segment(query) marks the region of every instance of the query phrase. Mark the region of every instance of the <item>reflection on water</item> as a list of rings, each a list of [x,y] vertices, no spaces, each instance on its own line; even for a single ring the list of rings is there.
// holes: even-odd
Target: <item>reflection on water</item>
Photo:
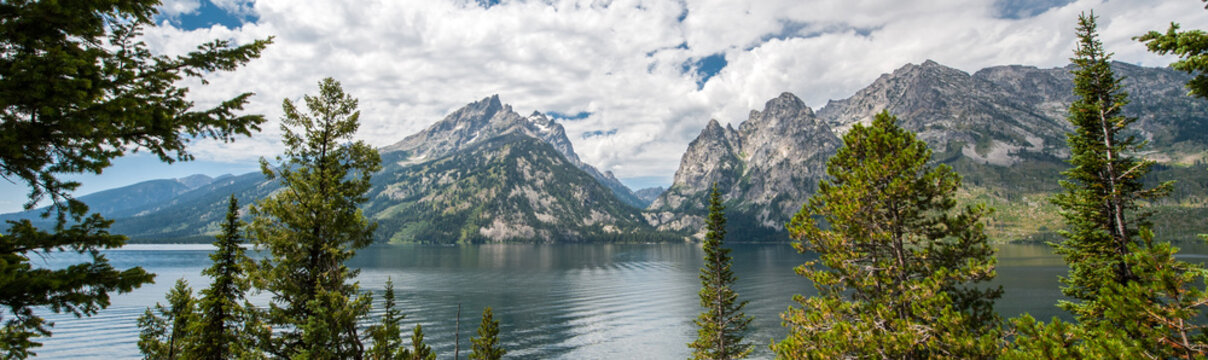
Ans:
[[[501,325],[501,339],[511,358],[574,359],[648,358],[653,359],[686,358],[689,354],[686,344],[696,336],[692,322],[700,311],[698,271],[703,254],[699,246],[688,244],[618,245],[578,245],[374,246],[364,250],[349,265],[361,269],[360,286],[379,295],[387,278],[394,278],[400,308],[408,314],[403,325],[408,330],[418,322],[424,325],[427,340],[443,359],[452,357],[456,314],[461,304],[461,356],[466,356],[483,307],[492,306]],[[186,278],[197,290],[208,282],[199,271],[209,265],[209,247],[157,245],[133,247],[106,252],[116,267],[142,266],[157,274],[157,283],[113,298],[113,305],[94,317],[77,319],[69,315],[53,315],[55,337],[43,339],[46,346],[38,350],[39,358],[138,358],[136,320],[146,307],[162,299],[176,278]],[[786,244],[734,245],[734,270],[740,281],[735,285],[742,299],[749,300],[745,313],[756,317],[748,339],[757,345],[753,358],[770,358],[766,344],[785,335],[779,317],[795,294],[814,294],[807,280],[794,274],[792,268],[814,255],[799,255]],[[1057,276],[1065,274],[1065,264],[1044,245],[1001,245],[999,253],[999,278],[993,283],[1007,290],[997,308],[1006,317],[1028,312],[1042,319],[1065,315],[1053,306],[1059,297]],[[1185,260],[1200,262],[1208,251],[1203,245],[1184,246]],[[71,254],[48,257],[44,266],[58,267],[80,260]],[[269,294],[258,294],[252,300],[266,304]]]

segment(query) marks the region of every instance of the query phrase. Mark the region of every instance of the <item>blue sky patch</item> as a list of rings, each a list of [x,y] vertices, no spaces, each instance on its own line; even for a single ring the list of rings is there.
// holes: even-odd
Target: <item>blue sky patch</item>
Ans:
[[[584,119],[588,117],[593,114],[591,112],[581,111],[577,113],[573,114],[562,113],[553,111],[550,111],[545,114],[556,120],[579,120]]]
[[[618,178],[621,182],[634,191],[646,188],[659,186],[665,188],[670,186],[672,182],[672,178],[669,176],[641,176],[635,177]]]
[[[998,0],[994,2],[995,16],[999,18],[1012,19],[1021,19],[1030,18],[1041,14],[1052,8],[1063,6],[1073,2],[1073,0]]]
[[[181,14],[177,17],[171,18],[165,17],[161,15],[155,20],[158,22],[166,19],[175,26],[186,31],[197,29],[211,28],[214,25],[219,24],[232,29],[240,27],[243,23],[253,23],[258,21],[258,17],[253,14],[244,15],[240,14],[233,14],[213,4],[207,0],[202,0],[197,10],[191,13],[185,14]]]
[[[614,135],[618,132],[618,128],[614,128],[607,131],[598,130],[587,132],[582,133],[581,138],[586,139],[593,137],[604,136],[609,136]]]
[[[694,72],[698,78],[697,81],[698,90],[703,88],[704,84],[711,78],[717,74],[728,64],[723,53],[717,53],[701,58],[693,58],[683,64],[681,72],[685,73]]]
[[[479,6],[488,9],[501,3],[501,0],[475,0],[475,3]]]

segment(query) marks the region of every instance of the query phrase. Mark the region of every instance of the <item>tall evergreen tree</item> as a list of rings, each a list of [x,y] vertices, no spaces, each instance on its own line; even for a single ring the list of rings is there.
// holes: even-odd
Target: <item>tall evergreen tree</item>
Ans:
[[[477,337],[471,338],[472,346],[472,350],[469,356],[470,360],[500,360],[507,353],[506,349],[502,348],[498,342],[499,326],[499,322],[493,319],[493,312],[491,307],[486,307],[482,315],[480,326],[477,331]]]
[[[1055,319],[1048,324],[1039,323],[1027,315],[1013,321],[1017,334],[1011,347],[1003,356],[1008,359],[1117,358],[1203,358],[1208,356],[1208,341],[1202,314],[1208,304],[1208,293],[1202,287],[1208,273],[1201,267],[1175,260],[1176,249],[1167,242],[1155,242],[1141,202],[1159,197],[1169,191],[1170,182],[1146,190],[1140,180],[1153,162],[1130,157],[1142,147],[1135,139],[1121,135],[1134,120],[1118,114],[1127,101],[1127,95],[1120,91],[1120,80],[1111,72],[1109,58],[1097,38],[1095,16],[1082,14],[1077,31],[1079,43],[1075,51],[1075,92],[1079,99],[1070,106],[1069,119],[1077,131],[1068,135],[1072,152],[1071,169],[1063,173],[1069,178],[1061,183],[1067,191],[1055,198],[1071,229],[1062,233],[1067,239],[1056,247],[1071,268],[1062,292],[1081,302],[1061,302],[1061,306],[1073,312],[1079,323],[1071,324]]]
[[[283,190],[259,202],[252,210],[254,219],[251,226],[257,246],[267,249],[267,257],[257,265],[258,286],[274,295],[266,316],[269,324],[282,331],[268,341],[269,352],[278,357],[333,358],[359,358],[364,352],[356,321],[367,314],[371,298],[360,294],[358,284],[350,281],[359,273],[344,264],[357,250],[370,244],[375,226],[367,220],[356,206],[366,200],[364,195],[369,188],[371,174],[381,168],[378,152],[362,141],[350,141],[358,128],[357,101],[344,93],[339,83],[329,77],[319,83],[320,95],[304,97],[308,111],[303,113],[287,98],[283,103],[284,114],[282,127],[286,151],[275,168],[262,159],[262,170],[270,180],[279,179],[284,186]]]
[[[700,303],[706,310],[700,314],[695,322],[698,328],[698,338],[688,345],[693,349],[692,359],[706,359],[725,360],[743,358],[753,350],[753,345],[742,340],[753,317],[746,316],[742,310],[747,301],[738,302],[738,295],[731,287],[737,280],[731,269],[732,259],[729,254],[730,250],[724,246],[726,231],[725,226],[726,220],[718,186],[714,182],[709,200],[709,211],[706,227],[707,232],[703,244],[705,264],[699,275],[703,288],[699,291]]]
[[[113,268],[97,250],[122,246],[127,238],[107,232],[110,222],[95,214],[87,215],[87,206],[71,197],[79,183],[58,178],[65,173],[99,173],[127,151],[144,150],[167,162],[192,159],[185,147],[190,141],[208,138],[231,142],[238,135],[249,135],[265,120],[258,115],[236,116],[251,95],[246,92],[208,109],[196,110],[178,81],[186,77],[201,78],[214,71],[231,71],[258,56],[269,43],[268,39],[236,47],[221,39],[201,45],[196,51],[177,56],[154,55],[139,38],[143,27],[152,25],[160,0],[64,1],[13,0],[0,2],[0,121],[0,178],[29,186],[27,210],[48,199],[51,208],[44,215],[55,215],[53,228],[40,230],[29,221],[8,222],[0,243],[0,305],[8,308],[0,316],[0,356],[20,359],[32,355],[36,336],[50,336],[50,325],[33,311],[39,309],[89,316],[108,306],[110,292],[125,293],[152,281],[153,275],[138,267],[122,270]],[[90,261],[54,270],[30,266],[29,258],[66,251],[90,255]]]
[[[138,320],[140,331],[138,346],[145,359],[160,360],[194,358],[186,354],[186,349],[190,348],[197,339],[196,335],[191,332],[192,328],[191,324],[197,321],[196,302],[192,294],[192,290],[184,279],[178,279],[171,291],[166,295],[166,299],[169,304],[166,308],[158,302],[155,306],[155,312],[149,307]]]
[[[249,355],[254,352],[254,339],[241,330],[251,309],[245,308],[246,294],[250,287],[250,283],[245,274],[244,268],[250,261],[241,245],[242,224],[239,219],[238,202],[232,194],[229,199],[229,205],[222,231],[216,238],[215,245],[216,251],[209,255],[213,264],[202,272],[213,279],[210,287],[201,291],[201,298],[199,302],[199,320],[195,324],[193,333],[197,334],[197,339],[190,351],[190,358],[221,360]]]
[[[795,296],[801,308],[791,307],[782,317],[790,332],[787,338],[772,346],[779,358],[876,358],[899,359],[941,358],[990,358],[999,351],[1000,323],[992,304],[1001,294],[1001,289],[977,284],[994,278],[996,261],[993,248],[987,242],[981,217],[988,211],[981,205],[958,209],[953,197],[960,185],[960,176],[945,165],[930,166],[931,152],[925,143],[897,125],[896,118],[882,111],[869,126],[855,125],[843,138],[845,145],[827,163],[828,180],[820,182],[818,191],[787,225],[796,250],[817,253],[819,257],[795,268],[798,273],[811,280],[820,294],[810,297]]]
[[[412,344],[412,349],[404,349],[401,356],[401,359],[408,360],[435,360],[436,356],[431,347],[424,343],[424,335],[420,324],[416,324],[411,338]]]
[[[1063,293],[1077,301],[1062,301],[1061,307],[1070,311],[1082,322],[1102,319],[1104,309],[1099,301],[1100,291],[1110,284],[1124,284],[1139,279],[1131,265],[1124,260],[1134,246],[1146,246],[1139,235],[1139,229],[1149,228],[1149,213],[1141,208],[1141,202],[1158,198],[1169,192],[1171,186],[1169,182],[1147,189],[1141,180],[1154,162],[1132,156],[1141,149],[1143,143],[1124,133],[1136,119],[1121,115],[1122,108],[1129,102],[1110,66],[1110,54],[1106,53],[1096,34],[1096,16],[1080,15],[1077,35],[1079,40],[1074,56],[1074,93],[1079,98],[1070,105],[1068,118],[1075,131],[1066,135],[1071,152],[1071,168],[1061,173],[1067,178],[1059,183],[1065,190],[1053,198],[1070,229],[1060,232],[1064,238],[1055,251],[1063,256],[1070,268],[1068,276],[1063,278]]]
[[[386,360],[400,358],[405,358],[398,355],[403,349],[401,337],[400,322],[406,317],[396,308],[394,288],[392,279],[388,278],[385,287],[383,307],[384,313],[379,324],[371,326],[367,329],[367,338],[372,341],[372,345],[366,355],[368,359]]]

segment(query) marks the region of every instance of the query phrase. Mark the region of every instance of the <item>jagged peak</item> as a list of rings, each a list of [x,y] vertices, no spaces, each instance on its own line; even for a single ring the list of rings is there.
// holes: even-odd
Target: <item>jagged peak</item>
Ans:
[[[454,114],[471,112],[484,114],[483,119],[488,119],[501,110],[510,109],[510,106],[504,106],[501,101],[498,94],[494,94],[481,100],[467,104],[460,109],[454,112]]]
[[[546,126],[555,125],[556,121],[552,118],[543,113],[535,111],[526,118],[532,123],[542,126]]]
[[[804,109],[811,113],[812,111],[799,97],[789,92],[784,92],[775,98],[768,100],[765,104],[764,110],[761,112],[766,112],[780,109],[792,111],[796,111]]]
[[[733,128],[728,124],[724,127],[715,119],[710,119],[707,125],[702,129],[700,134],[694,142],[704,139],[709,139],[709,141],[721,141],[727,143],[731,141],[731,137],[734,132]]]
[[[933,60],[929,59],[918,65],[909,63],[893,71],[893,73],[883,75],[882,79],[890,77],[918,76],[924,74],[938,74],[962,76],[969,76],[969,74],[961,70],[943,65]]]
[[[748,119],[741,124],[739,131],[744,132],[748,132],[765,127],[764,123],[768,122],[772,118],[797,118],[799,113],[804,113],[806,118],[811,118],[815,117],[813,110],[809,107],[799,98],[793,94],[788,92],[784,92],[775,98],[768,100],[765,104],[763,111],[752,110],[748,115]]]

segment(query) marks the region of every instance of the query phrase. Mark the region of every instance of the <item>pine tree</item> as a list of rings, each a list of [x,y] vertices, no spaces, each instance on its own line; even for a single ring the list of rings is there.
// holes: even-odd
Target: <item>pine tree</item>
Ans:
[[[706,310],[700,314],[695,322],[698,328],[698,338],[688,345],[693,349],[693,359],[736,359],[746,357],[753,349],[753,345],[742,340],[752,319],[741,312],[747,301],[737,302],[738,295],[731,287],[737,280],[731,269],[730,249],[724,247],[726,220],[718,186],[714,182],[709,200],[709,213],[706,225],[707,232],[703,244],[705,266],[700,271],[701,289],[699,293],[700,303]]]
[[[250,282],[245,276],[245,265],[251,261],[241,246],[241,223],[238,216],[238,203],[233,194],[229,200],[229,205],[222,231],[216,238],[215,244],[216,250],[210,256],[213,265],[202,272],[213,279],[210,287],[201,291],[201,298],[199,302],[199,319],[193,331],[198,339],[190,350],[190,357],[197,359],[212,359],[216,360],[229,359],[254,353],[254,338],[242,332],[242,326],[252,309],[245,308],[242,303],[247,301],[245,294],[250,289]]]
[[[1142,201],[1157,199],[1170,191],[1170,182],[1146,190],[1141,180],[1154,162],[1131,156],[1141,149],[1143,143],[1124,133],[1136,119],[1120,115],[1128,100],[1110,66],[1110,54],[1106,53],[1097,37],[1095,15],[1080,15],[1077,31],[1079,42],[1075,51],[1074,92],[1078,99],[1070,105],[1068,118],[1075,130],[1066,137],[1071,150],[1070,168],[1062,173],[1066,178],[1060,182],[1065,191],[1052,198],[1070,228],[1060,233],[1066,239],[1056,246],[1056,252],[1062,255],[1070,268],[1068,276],[1063,278],[1063,293],[1077,301],[1062,301],[1061,307],[1073,313],[1081,323],[1102,319],[1104,309],[1099,301],[1100,291],[1110,284],[1123,285],[1139,279],[1130,264],[1124,260],[1134,246],[1146,246],[1139,235],[1139,229],[1149,228],[1149,213],[1140,208]]]
[[[818,253],[818,258],[795,268],[798,273],[811,280],[820,294],[810,297],[795,296],[801,307],[791,307],[782,317],[790,332],[787,338],[772,346],[778,357],[791,359],[874,358],[903,359],[936,358],[986,358],[998,353],[1001,324],[992,306],[1002,289],[976,284],[993,279],[996,261],[980,220],[987,210],[981,205],[958,209],[953,197],[960,185],[960,177],[946,165],[930,166],[931,152],[925,143],[897,125],[896,118],[882,111],[869,126],[855,125],[843,138],[845,145],[828,162],[829,180],[821,181],[818,191],[787,225],[797,251]]]
[[[138,346],[146,359],[162,359],[166,360],[192,358],[186,355],[186,349],[192,347],[197,338],[194,333],[190,332],[193,323],[197,321],[195,300],[192,295],[192,290],[184,279],[178,279],[173,288],[166,296],[169,306],[165,307],[157,302],[154,312],[149,307],[138,320],[140,331]]]
[[[267,250],[267,257],[258,264],[258,286],[274,295],[267,314],[268,323],[282,332],[267,341],[270,353],[278,357],[337,358],[360,358],[364,350],[356,324],[369,310],[371,298],[360,294],[357,283],[348,283],[359,273],[344,264],[357,250],[370,244],[375,226],[367,220],[356,206],[364,201],[371,174],[380,169],[380,159],[376,150],[361,141],[350,141],[358,127],[357,101],[343,92],[339,83],[329,77],[319,83],[320,95],[304,97],[308,112],[303,114],[288,98],[283,103],[284,116],[282,126],[286,151],[276,168],[261,160],[262,170],[270,180],[279,179],[284,186],[283,190],[259,202],[252,210],[254,220],[251,225],[256,245]]]
[[[1062,292],[1080,302],[1060,302],[1061,306],[1074,314],[1079,323],[1070,324],[1054,318],[1049,324],[1040,323],[1027,315],[1012,321],[1017,334],[1004,359],[1122,358],[1203,358],[1208,355],[1208,337],[1204,332],[1203,311],[1208,303],[1208,293],[1201,287],[1207,279],[1204,268],[1175,260],[1176,249],[1166,242],[1155,242],[1141,202],[1159,197],[1169,191],[1170,182],[1146,190],[1139,179],[1147,173],[1153,162],[1129,156],[1140,150],[1142,143],[1122,135],[1134,120],[1120,115],[1120,110],[1127,102],[1127,95],[1120,90],[1120,80],[1110,70],[1110,54],[1106,54],[1097,38],[1095,16],[1080,15],[1078,30],[1079,43],[1075,53],[1075,94],[1080,98],[1070,106],[1069,119],[1077,130],[1067,136],[1072,152],[1071,169],[1063,173],[1067,178],[1062,184],[1066,191],[1054,198],[1071,229],[1062,233],[1067,239],[1056,248],[1071,268]]]
[[[416,324],[411,338],[412,344],[412,349],[404,349],[402,352],[401,359],[408,360],[435,360],[436,356],[430,347],[424,343],[424,335],[420,324]]]
[[[372,345],[366,354],[366,358],[371,359],[386,360],[400,358],[397,354],[403,350],[399,323],[406,317],[395,307],[395,293],[392,279],[388,278],[385,285],[384,302],[384,313],[379,324],[367,328],[367,337],[372,341]],[[406,359],[403,355],[401,358]]]
[[[108,306],[110,293],[125,293],[152,281],[153,276],[139,267],[116,270],[98,250],[123,246],[127,238],[107,232],[111,222],[96,214],[88,215],[88,207],[71,196],[80,183],[59,178],[62,174],[99,173],[127,151],[145,150],[166,162],[192,160],[185,145],[206,138],[227,141],[255,132],[264,119],[257,115],[237,115],[252,94],[244,93],[208,109],[196,109],[187,98],[188,89],[177,86],[184,77],[201,79],[215,71],[230,71],[259,56],[269,39],[235,47],[221,39],[199,46],[196,51],[177,56],[154,55],[140,39],[142,27],[153,26],[159,0],[65,1],[0,1],[0,137],[0,178],[29,186],[27,210],[48,199],[50,207],[42,216],[54,216],[53,225],[40,229],[27,219],[0,226],[0,281],[0,305],[8,309],[0,317],[0,355],[11,358],[26,358],[40,345],[34,338],[51,335],[50,326],[33,309],[89,316]],[[69,251],[90,256],[90,261],[54,270],[32,266],[29,259]]]
[[[480,326],[477,331],[478,337],[471,338],[472,346],[472,351],[469,356],[470,360],[499,360],[508,352],[498,344],[499,322],[493,319],[493,313],[491,307],[486,307],[483,312]]]

